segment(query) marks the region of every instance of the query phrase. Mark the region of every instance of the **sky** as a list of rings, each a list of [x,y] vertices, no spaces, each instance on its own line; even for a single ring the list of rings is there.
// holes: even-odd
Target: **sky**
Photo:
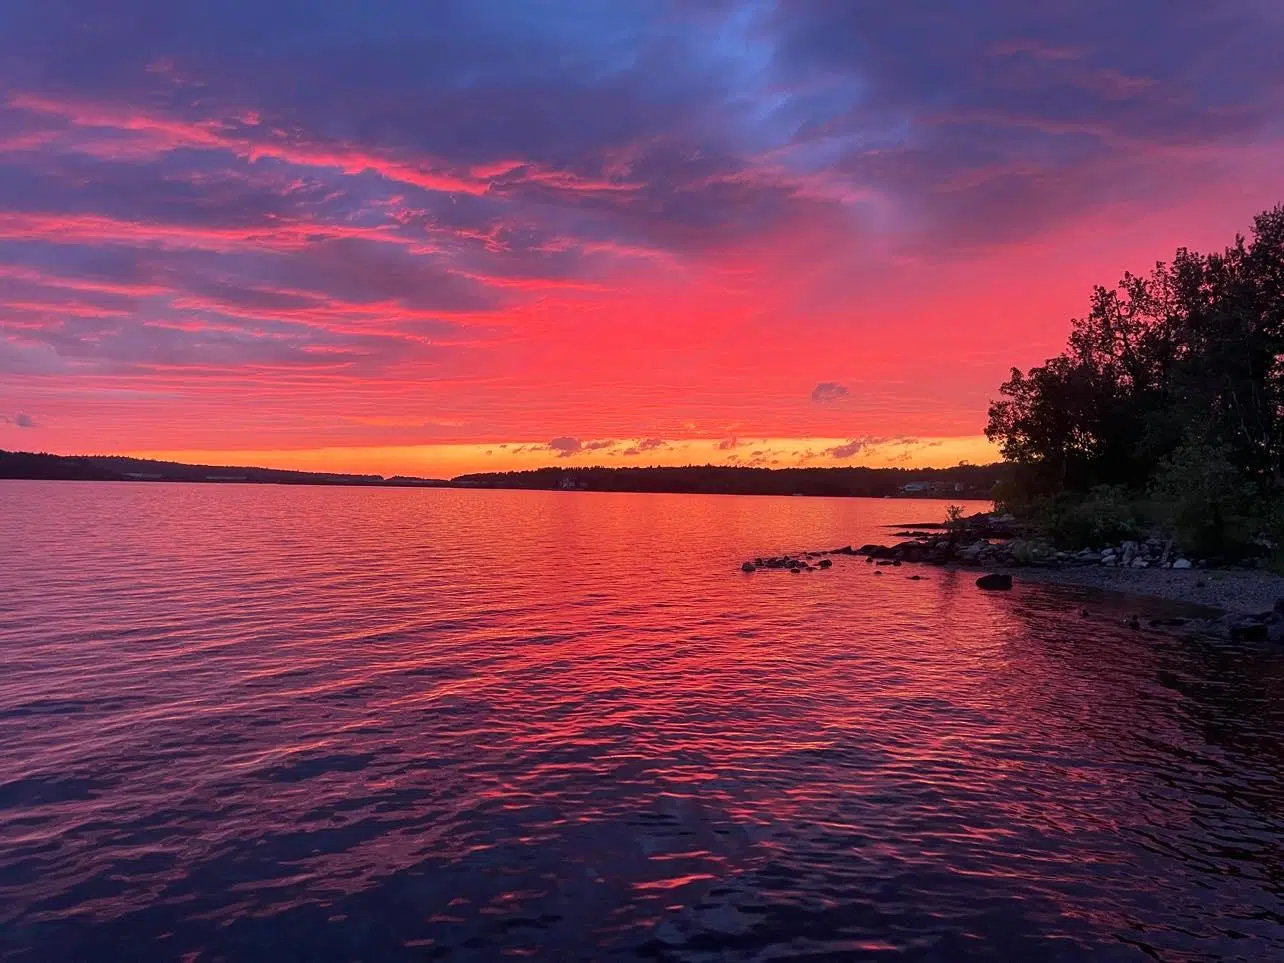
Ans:
[[[1284,6],[1276,0],[1089,0],[1041,5],[1022,0],[557,0],[382,0],[378,4],[324,0],[0,0],[0,448],[78,453],[129,453],[212,463],[433,475],[556,464],[949,465],[995,458],[983,435],[987,406],[1009,371],[1055,355],[1092,290],[1186,247],[1222,247],[1284,193]]]

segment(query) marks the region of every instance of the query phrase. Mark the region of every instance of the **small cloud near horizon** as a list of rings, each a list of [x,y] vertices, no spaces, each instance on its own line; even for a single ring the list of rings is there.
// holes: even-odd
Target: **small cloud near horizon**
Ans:
[[[552,438],[546,447],[560,458],[568,458],[583,450],[583,445],[577,438],[566,436]]]
[[[0,417],[0,422],[11,424],[20,429],[33,429],[39,427],[38,422],[29,414],[22,412],[18,412],[11,416],[4,415]]]
[[[608,450],[614,448],[620,444],[616,439],[603,439],[584,442],[575,437],[569,436],[561,436],[552,439],[541,449],[554,452],[558,458],[568,458],[584,452]],[[519,452],[523,449],[517,448],[514,452]]]
[[[653,437],[639,440],[636,444],[623,451],[622,454],[628,456],[637,455],[646,452],[670,447],[668,443],[662,439]]]
[[[850,392],[845,386],[836,382],[826,382],[817,384],[811,393],[811,402],[819,404],[827,404],[840,400],[849,396]]]
[[[844,444],[827,449],[823,453],[837,460],[843,460],[851,458],[872,447],[885,443],[888,439],[872,436],[868,436],[851,440]]]

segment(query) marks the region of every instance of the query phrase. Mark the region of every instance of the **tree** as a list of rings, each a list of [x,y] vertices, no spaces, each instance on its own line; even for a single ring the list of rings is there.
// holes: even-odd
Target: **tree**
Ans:
[[[1242,236],[1221,253],[1203,255],[1180,248],[1170,264],[1159,263],[1148,276],[1126,274],[1114,289],[1095,288],[1087,315],[1074,321],[1065,351],[1024,374],[1015,368],[990,409],[986,433],[1007,459],[1027,469],[1020,475],[1039,491],[1086,491],[1096,485],[1122,485],[1137,492],[1150,488],[1158,467],[1184,446],[1217,451],[1234,472],[1264,493],[1284,479],[1284,205],[1257,216],[1248,242]]]

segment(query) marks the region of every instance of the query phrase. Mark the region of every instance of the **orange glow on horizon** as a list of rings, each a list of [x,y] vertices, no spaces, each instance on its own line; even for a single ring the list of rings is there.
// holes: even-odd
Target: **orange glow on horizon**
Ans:
[[[257,467],[308,471],[448,478],[470,473],[526,470],[547,467],[572,469],[592,466],[625,467],[712,465],[779,468],[796,467],[849,467],[934,468],[951,467],[963,462],[983,464],[995,461],[998,454],[983,436],[953,438],[871,439],[853,444],[851,439],[813,438],[734,439],[734,447],[726,440],[686,439],[648,447],[646,439],[616,441],[608,445],[588,441],[568,456],[553,451],[544,442],[301,449],[293,450],[156,450],[124,452],[133,457],[226,467]]]

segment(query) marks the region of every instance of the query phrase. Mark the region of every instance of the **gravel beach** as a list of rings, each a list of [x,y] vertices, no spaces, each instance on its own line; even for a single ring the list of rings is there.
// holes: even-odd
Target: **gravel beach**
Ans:
[[[1238,614],[1254,614],[1271,610],[1277,601],[1284,598],[1284,576],[1260,571],[1214,570],[1121,569],[1090,566],[1058,569],[1027,567],[999,568],[995,570],[1011,574],[1015,580],[1030,583],[1074,585],[1130,595],[1164,599],[1215,608]]]

